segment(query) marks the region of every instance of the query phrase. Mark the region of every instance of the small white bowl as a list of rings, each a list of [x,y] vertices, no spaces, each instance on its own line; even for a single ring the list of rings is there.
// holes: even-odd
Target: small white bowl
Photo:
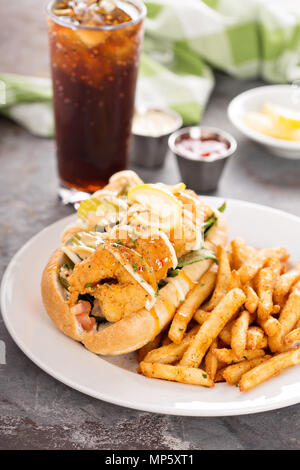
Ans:
[[[259,112],[266,102],[271,102],[291,109],[300,113],[300,88],[293,85],[269,85],[255,88],[242,93],[233,99],[230,103],[228,109],[228,116],[233,125],[242,133],[254,141],[262,145],[270,152],[280,157],[292,159],[300,159],[300,142],[291,141],[274,138],[263,134],[257,131],[253,130],[245,124],[245,115],[250,111],[254,111]]]

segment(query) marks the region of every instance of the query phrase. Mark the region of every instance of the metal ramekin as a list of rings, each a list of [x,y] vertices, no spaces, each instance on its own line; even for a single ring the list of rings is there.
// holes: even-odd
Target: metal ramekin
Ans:
[[[188,188],[192,189],[198,193],[204,193],[214,191],[217,187],[220,180],[223,169],[230,156],[232,156],[236,150],[237,146],[236,140],[228,133],[218,128],[203,126],[193,126],[184,128],[183,128],[173,133],[169,138],[168,144],[170,149],[174,154],[176,156],[182,179]],[[179,152],[176,146],[176,142],[179,137],[186,134],[190,134],[199,131],[199,136],[212,137],[217,137],[228,144],[228,150],[221,155],[216,157],[199,157],[196,161]]]
[[[182,119],[180,115],[173,110],[165,109],[153,108],[153,110],[163,112],[168,114],[175,118],[174,126],[171,129],[167,134],[163,134],[159,136],[152,136],[133,133],[132,139],[131,158],[132,163],[137,166],[147,168],[155,168],[160,167],[164,164],[168,148],[168,141],[170,134],[178,129],[182,126]]]

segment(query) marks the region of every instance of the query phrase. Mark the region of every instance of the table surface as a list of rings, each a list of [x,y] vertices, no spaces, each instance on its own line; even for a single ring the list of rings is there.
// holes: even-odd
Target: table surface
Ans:
[[[6,344],[6,365],[0,365],[0,449],[177,449],[295,449],[300,447],[300,405],[265,413],[244,416],[215,418],[196,418],[160,415],[126,409],[91,398],[66,386],[49,376],[32,363],[13,342],[0,317],[0,339]],[[56,197],[57,181],[55,163],[55,145],[53,140],[36,138],[7,120],[0,119],[0,278],[10,259],[25,242],[45,226],[71,213],[72,208],[63,206]],[[280,159],[265,153],[263,149],[243,138],[231,126],[226,115],[226,109],[230,100],[241,91],[260,85],[259,81],[238,81],[218,73],[215,89],[203,120],[205,124],[221,127],[235,135],[239,143],[237,155],[228,163],[216,195],[252,201],[278,208],[300,216],[300,162]],[[0,54],[2,71],[48,76],[48,61],[47,36],[43,4],[46,0],[15,0],[4,4],[0,18]],[[141,176],[147,181],[161,181],[174,184],[180,180],[175,160],[169,154],[164,169],[153,171],[140,171]]]

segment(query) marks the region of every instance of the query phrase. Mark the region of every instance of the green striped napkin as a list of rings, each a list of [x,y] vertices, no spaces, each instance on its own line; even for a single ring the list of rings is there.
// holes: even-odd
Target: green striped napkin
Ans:
[[[167,107],[178,111],[182,116],[185,124],[198,123],[201,118],[214,84],[212,69],[216,68],[238,78],[250,78],[261,77],[270,82],[289,82],[300,78],[300,0],[153,0],[145,2],[148,12],[145,27],[145,38],[141,61],[136,100],[137,107]],[[53,134],[53,121],[51,105],[51,85],[49,80],[0,74],[0,110],[35,134],[45,136]]]

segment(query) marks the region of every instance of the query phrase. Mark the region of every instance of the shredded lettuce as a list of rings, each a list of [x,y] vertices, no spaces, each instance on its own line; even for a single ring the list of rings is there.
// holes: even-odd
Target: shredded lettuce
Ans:
[[[218,219],[217,215],[215,213],[211,213],[213,214],[205,221],[203,225],[203,229],[204,237],[206,236],[208,231],[217,223]],[[224,202],[218,209],[218,211],[222,213],[223,212],[226,210],[226,201],[224,201]]]
[[[200,248],[200,249],[192,251],[189,253],[179,258],[177,268],[181,268],[188,265],[205,260],[210,259],[217,263],[218,261],[216,257],[213,252],[203,247]]]

